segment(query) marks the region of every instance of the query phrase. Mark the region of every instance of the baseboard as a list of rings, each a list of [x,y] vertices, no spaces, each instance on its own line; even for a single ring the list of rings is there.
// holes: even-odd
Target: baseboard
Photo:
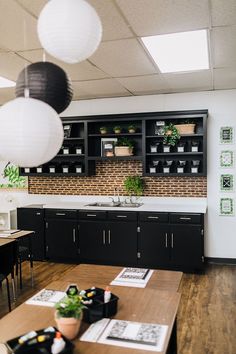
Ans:
[[[219,264],[232,265],[236,265],[236,258],[217,258],[209,257],[205,257],[205,259],[206,263],[215,264]]]

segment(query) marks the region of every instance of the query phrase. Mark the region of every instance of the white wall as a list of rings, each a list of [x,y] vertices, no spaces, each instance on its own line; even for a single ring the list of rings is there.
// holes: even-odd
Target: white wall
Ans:
[[[225,147],[219,144],[219,127],[228,125],[236,127],[236,90],[226,90],[222,91],[210,91],[190,93],[155,95],[93,100],[73,101],[67,110],[63,112],[62,116],[72,116],[119,113],[154,111],[169,111],[176,110],[205,109],[209,109],[208,128],[208,207],[207,234],[205,238],[205,255],[209,257],[236,258],[236,218],[227,216],[219,216],[219,198],[224,196],[219,190],[219,176],[226,170],[220,170],[219,165],[219,151]],[[235,198],[235,192],[225,195]],[[229,147],[236,151],[235,144]],[[232,171],[236,179],[235,168]],[[19,200],[20,195],[16,196]]]

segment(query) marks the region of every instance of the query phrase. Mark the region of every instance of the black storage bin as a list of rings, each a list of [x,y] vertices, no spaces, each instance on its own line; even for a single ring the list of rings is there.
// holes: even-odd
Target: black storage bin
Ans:
[[[111,297],[109,302],[105,303],[104,302],[104,290],[99,288],[95,288],[96,294],[92,299],[93,299],[93,303],[90,305],[86,305],[86,307],[88,307],[83,310],[83,321],[88,323],[92,323],[102,319],[101,318],[114,316],[117,312],[117,306],[118,300],[119,298],[115,295],[111,293]],[[91,291],[91,289],[87,289],[86,293]]]

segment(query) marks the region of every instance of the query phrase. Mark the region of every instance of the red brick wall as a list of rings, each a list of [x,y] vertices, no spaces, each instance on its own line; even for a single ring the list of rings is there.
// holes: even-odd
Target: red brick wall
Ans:
[[[138,175],[142,176],[142,165],[140,161],[114,161],[112,162],[98,162],[96,165],[96,175],[89,177],[29,177],[29,193],[34,194],[52,194],[75,195],[114,195],[114,188],[117,187],[119,189],[120,195],[126,195],[125,191],[123,187],[123,182],[126,177],[130,175]],[[207,197],[207,181],[206,177],[144,177],[145,185],[144,196],[165,197]]]

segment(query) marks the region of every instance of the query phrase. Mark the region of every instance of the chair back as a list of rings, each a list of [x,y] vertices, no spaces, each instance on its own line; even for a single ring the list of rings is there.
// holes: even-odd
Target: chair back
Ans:
[[[0,247],[0,274],[4,275],[4,277],[6,277],[10,274],[14,274],[14,265],[16,264],[17,256],[17,242],[15,241],[8,243]]]

